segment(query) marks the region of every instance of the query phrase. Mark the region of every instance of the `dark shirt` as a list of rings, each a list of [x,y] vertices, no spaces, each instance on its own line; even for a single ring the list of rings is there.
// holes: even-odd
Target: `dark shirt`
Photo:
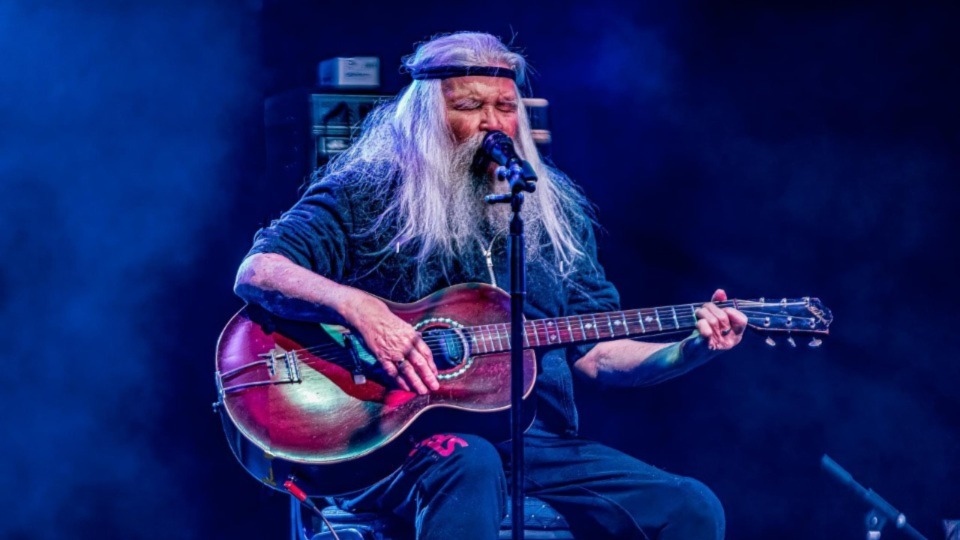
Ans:
[[[412,242],[388,246],[398,230],[395,223],[373,224],[383,211],[387,197],[358,192],[350,178],[328,177],[313,184],[293,207],[257,233],[250,253],[275,253],[328,278],[395,302],[407,303],[417,300],[426,294],[458,283],[477,282],[490,283],[490,275],[480,246],[463,253],[444,273],[439,261],[416,262],[417,246]],[[577,232],[588,257],[580,257],[566,279],[562,278],[550,247],[544,247],[539,258],[527,264],[527,290],[525,316],[528,320],[619,310],[619,295],[596,260],[596,245],[592,226],[588,223]],[[534,429],[565,435],[575,435],[578,429],[578,417],[573,395],[572,364],[590,349],[591,345],[538,351],[539,370],[536,383],[537,415]],[[506,289],[509,283],[508,237],[502,235],[493,239],[492,252],[496,284]],[[415,286],[417,272],[429,277],[424,290],[418,291]]]

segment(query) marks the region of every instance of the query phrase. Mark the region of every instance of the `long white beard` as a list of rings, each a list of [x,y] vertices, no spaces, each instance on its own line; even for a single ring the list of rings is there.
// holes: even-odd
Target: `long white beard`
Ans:
[[[449,202],[447,207],[450,222],[466,226],[461,232],[466,236],[474,236],[479,239],[506,233],[511,216],[510,204],[489,204],[484,200],[487,195],[509,193],[508,182],[496,180],[491,173],[492,167],[480,172],[475,166],[475,160],[483,139],[483,134],[478,134],[457,146],[453,152],[448,187]],[[540,215],[540,206],[534,194],[526,194],[522,215],[527,223],[527,238],[536,238],[540,231],[540,227],[537,221]]]

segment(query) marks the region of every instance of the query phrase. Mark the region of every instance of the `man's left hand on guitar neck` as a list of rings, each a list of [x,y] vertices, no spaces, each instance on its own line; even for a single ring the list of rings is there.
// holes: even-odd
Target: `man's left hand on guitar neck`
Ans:
[[[747,317],[737,309],[729,307],[721,308],[716,304],[727,300],[727,295],[723,289],[716,289],[710,301],[694,312],[697,318],[697,330],[706,343],[707,348],[712,351],[719,351],[731,349],[739,343],[747,326]]]
[[[724,290],[718,289],[713,295],[711,301],[706,303],[695,311],[697,330],[684,340],[672,343],[654,343],[625,339],[599,343],[573,365],[582,375],[608,385],[633,387],[653,385],[680,375],[704,363],[720,352],[735,347],[741,340],[747,325],[748,318],[737,309],[729,307],[721,308],[715,304],[728,300]]]

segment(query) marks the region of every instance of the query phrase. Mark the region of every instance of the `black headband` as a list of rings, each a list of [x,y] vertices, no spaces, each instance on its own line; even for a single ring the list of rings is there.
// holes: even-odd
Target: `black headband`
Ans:
[[[508,68],[492,66],[469,66],[444,65],[421,68],[411,72],[411,76],[415,80],[438,79],[446,79],[458,77],[473,76],[482,76],[506,78],[516,81],[516,72]]]

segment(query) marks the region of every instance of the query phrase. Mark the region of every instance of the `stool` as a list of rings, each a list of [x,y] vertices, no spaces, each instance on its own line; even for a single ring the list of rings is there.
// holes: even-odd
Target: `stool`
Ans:
[[[331,524],[341,540],[399,540],[413,538],[413,532],[409,525],[383,514],[369,513],[350,513],[333,506],[328,506],[322,510],[324,516]],[[572,540],[573,536],[569,531],[567,522],[558,512],[545,502],[533,497],[526,497],[524,503],[525,524],[524,537],[529,540]],[[301,503],[291,496],[291,522],[293,526],[292,536],[293,540],[333,540],[333,536],[322,521],[311,514],[304,517],[301,513]],[[506,540],[511,539],[512,519],[508,513],[501,524],[501,530],[498,538]],[[512,508],[508,499],[508,510]]]

